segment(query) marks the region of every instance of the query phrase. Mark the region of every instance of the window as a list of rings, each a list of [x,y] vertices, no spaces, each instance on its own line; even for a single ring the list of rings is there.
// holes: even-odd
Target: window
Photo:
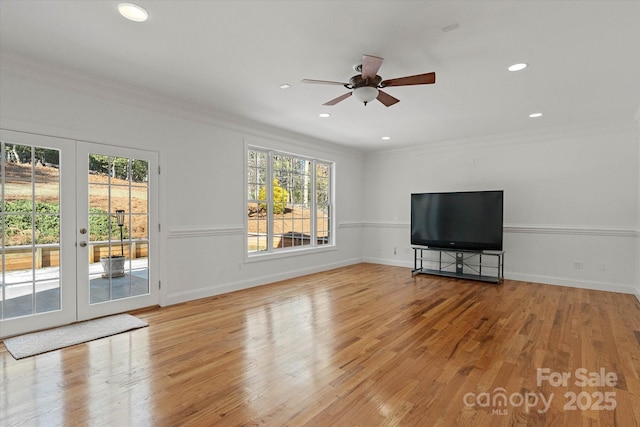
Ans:
[[[249,147],[247,154],[247,246],[248,254],[266,253],[334,244],[331,228],[332,212],[332,163],[291,154]]]

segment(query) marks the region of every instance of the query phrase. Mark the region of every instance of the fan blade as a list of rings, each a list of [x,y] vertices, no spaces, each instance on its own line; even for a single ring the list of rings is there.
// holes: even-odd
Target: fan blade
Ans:
[[[432,73],[428,73],[411,76],[385,80],[380,83],[380,87],[399,86],[417,85],[426,84],[431,84],[435,83],[436,77],[435,72],[430,72]]]
[[[378,90],[378,95],[376,99],[382,103],[387,107],[388,107],[395,104],[400,100],[396,98],[381,90]]]
[[[344,86],[348,84],[346,83],[332,81],[318,80],[308,79],[304,79],[300,81],[302,83],[321,84],[338,85]]]
[[[327,106],[331,106],[336,104],[344,100],[352,95],[352,92],[349,92],[325,103],[323,105]]]
[[[372,79],[376,76],[379,69],[384,59],[379,57],[368,55],[363,55],[362,70],[362,74],[361,72],[363,78],[368,78]]]

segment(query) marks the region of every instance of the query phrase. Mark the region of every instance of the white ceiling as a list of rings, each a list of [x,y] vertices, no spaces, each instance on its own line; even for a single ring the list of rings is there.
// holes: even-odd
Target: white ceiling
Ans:
[[[206,111],[248,119],[333,142],[367,150],[550,128],[627,121],[632,122],[640,106],[640,1],[184,1],[137,0],[151,15],[145,24],[127,21],[117,13],[117,1],[0,0],[0,56],[27,60],[188,103]],[[364,53],[386,58],[378,73],[385,79],[436,71],[436,85],[386,88],[402,102],[388,108],[375,101],[364,107],[352,97],[330,108],[321,104],[348,91],[340,86],[300,84],[302,78],[347,82]],[[530,67],[514,74],[505,69],[514,62],[528,62]],[[533,120],[527,115],[540,111],[545,115]],[[332,113],[329,119],[318,118],[320,112]],[[288,82],[292,87],[283,91],[278,86]],[[454,23],[460,27],[450,31],[443,30]],[[382,141],[381,136],[392,136],[392,141]]]

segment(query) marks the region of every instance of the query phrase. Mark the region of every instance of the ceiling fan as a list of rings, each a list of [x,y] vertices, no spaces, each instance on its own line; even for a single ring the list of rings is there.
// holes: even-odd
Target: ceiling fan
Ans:
[[[355,66],[354,70],[361,73],[350,78],[348,83],[321,80],[303,79],[301,83],[341,85],[353,91],[340,96],[325,103],[323,105],[330,106],[334,105],[344,100],[353,95],[366,106],[368,102],[377,99],[387,107],[393,105],[400,100],[379,89],[394,86],[401,86],[431,84],[435,83],[435,73],[433,72],[422,74],[385,80],[382,79],[377,73],[384,59],[380,57],[369,55],[363,55],[362,64]]]

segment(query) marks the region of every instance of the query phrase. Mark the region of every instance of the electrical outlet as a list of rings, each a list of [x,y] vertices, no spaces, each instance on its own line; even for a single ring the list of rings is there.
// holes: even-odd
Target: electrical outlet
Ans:
[[[574,261],[574,268],[577,269],[583,269],[584,267],[583,261]]]

